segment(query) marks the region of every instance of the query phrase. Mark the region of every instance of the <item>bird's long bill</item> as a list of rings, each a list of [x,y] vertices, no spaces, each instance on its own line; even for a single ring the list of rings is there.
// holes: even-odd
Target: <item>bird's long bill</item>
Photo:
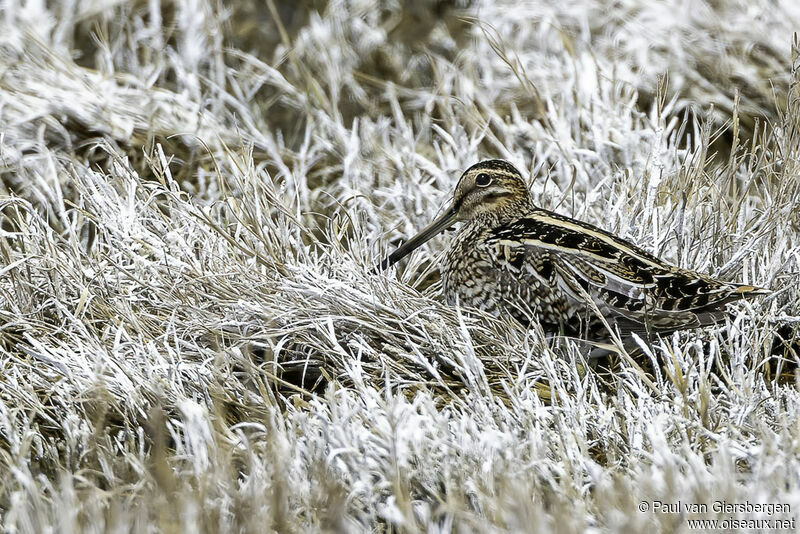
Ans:
[[[382,270],[386,269],[400,260],[431,239],[456,222],[457,216],[457,211],[454,206],[413,237],[400,246],[378,265],[376,270]]]

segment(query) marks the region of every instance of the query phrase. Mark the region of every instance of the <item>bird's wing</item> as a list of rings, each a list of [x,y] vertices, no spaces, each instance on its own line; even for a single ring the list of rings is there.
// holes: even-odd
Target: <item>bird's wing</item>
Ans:
[[[677,268],[666,263],[640,248],[597,227],[543,210],[532,211],[526,216],[494,230],[493,235],[500,245],[514,249],[522,247],[536,254],[546,253],[552,259],[557,271],[559,288],[573,298],[583,302],[587,293],[602,312],[620,316],[633,323],[628,327],[635,331],[634,324],[645,325],[655,331],[672,331],[713,322],[721,317],[720,309],[726,303],[736,299],[769,292],[759,288],[722,282],[694,272]]]

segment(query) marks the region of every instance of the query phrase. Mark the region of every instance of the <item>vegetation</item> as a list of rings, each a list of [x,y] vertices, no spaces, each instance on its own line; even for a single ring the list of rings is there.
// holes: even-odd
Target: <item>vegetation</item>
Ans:
[[[670,532],[687,530],[687,515],[639,511],[639,503],[783,503],[795,518],[800,508],[800,399],[796,378],[800,321],[800,45],[791,32],[800,26],[800,10],[792,1],[670,2],[572,0],[557,2],[395,0],[219,2],[200,0],[33,2],[0,0],[0,523],[4,532],[194,532],[416,531]],[[386,274],[371,269],[392,248],[415,233],[444,206],[462,169],[488,156],[508,159],[527,175],[539,205],[604,227],[679,265],[725,279],[769,287],[774,295],[733,306],[725,324],[643,342],[640,358],[623,357],[609,370],[587,368],[574,344],[520,329],[512,320],[449,307],[441,301],[436,259],[449,237],[444,235]],[[700,518],[754,518],[764,514],[708,512]]]

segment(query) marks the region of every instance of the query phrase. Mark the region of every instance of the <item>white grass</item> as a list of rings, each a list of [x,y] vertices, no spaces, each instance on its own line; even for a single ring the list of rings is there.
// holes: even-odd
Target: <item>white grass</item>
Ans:
[[[4,532],[428,531],[686,532],[686,515],[638,511],[639,503],[787,503],[795,519],[800,509],[800,399],[795,378],[800,294],[800,117],[792,33],[800,21],[794,2],[617,2],[473,2],[443,7],[429,1],[296,3],[276,0],[223,8],[215,2],[5,2],[0,9],[0,523]],[[440,237],[390,273],[374,275],[369,270],[387,251],[436,216],[464,168],[485,157],[505,157],[526,171],[538,204],[610,229],[686,268],[774,289],[776,295],[735,306],[725,325],[655,340],[640,361],[619,363],[613,376],[584,368],[575,346],[545,341],[540,332],[442,304],[435,264],[448,236]],[[697,518],[765,518],[765,514],[708,512]],[[775,378],[778,354],[786,357],[781,378]]]

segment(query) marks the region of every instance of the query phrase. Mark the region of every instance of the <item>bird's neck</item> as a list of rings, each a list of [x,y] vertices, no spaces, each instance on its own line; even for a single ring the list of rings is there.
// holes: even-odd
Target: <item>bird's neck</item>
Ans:
[[[469,221],[468,226],[477,226],[485,228],[495,228],[507,224],[524,216],[534,208],[532,201],[529,199],[520,199],[498,206],[494,209],[486,211],[476,214],[474,218]]]

